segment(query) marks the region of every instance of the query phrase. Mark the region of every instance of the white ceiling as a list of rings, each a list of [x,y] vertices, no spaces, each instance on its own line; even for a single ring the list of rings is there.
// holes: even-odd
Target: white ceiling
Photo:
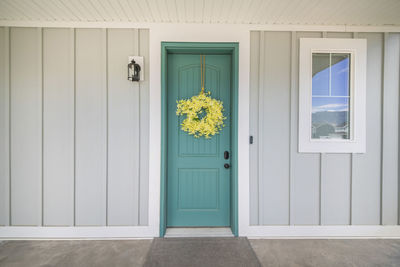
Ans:
[[[221,23],[258,24],[341,25],[374,25],[378,26],[389,25],[400,25],[400,0],[0,0],[0,21],[39,21],[62,22],[109,22],[166,23]]]

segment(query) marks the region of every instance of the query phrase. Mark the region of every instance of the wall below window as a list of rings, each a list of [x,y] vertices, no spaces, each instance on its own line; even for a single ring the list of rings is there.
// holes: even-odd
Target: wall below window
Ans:
[[[254,136],[254,144],[250,146],[250,225],[397,225],[399,221],[399,114],[400,34],[384,33],[284,32],[251,32],[250,134]],[[298,67],[299,38],[367,38],[367,86],[366,90],[367,106],[366,154],[306,154],[298,153]]]
[[[149,59],[149,30],[135,29],[4,28],[0,29],[0,226],[131,226],[148,224],[148,159]],[[128,55],[142,55],[145,60],[145,81],[140,83],[127,82]]]

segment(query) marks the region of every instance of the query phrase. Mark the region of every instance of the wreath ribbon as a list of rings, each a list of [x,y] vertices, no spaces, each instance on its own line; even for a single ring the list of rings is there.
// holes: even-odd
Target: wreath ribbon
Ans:
[[[205,75],[205,57],[204,55],[200,55],[200,64],[201,80],[201,93],[204,93]]]

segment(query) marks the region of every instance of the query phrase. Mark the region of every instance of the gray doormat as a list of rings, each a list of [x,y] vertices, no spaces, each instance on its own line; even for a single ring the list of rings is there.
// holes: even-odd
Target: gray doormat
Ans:
[[[158,238],[154,239],[145,262],[144,266],[149,267],[163,266],[186,267],[207,266],[205,267],[224,266],[234,267],[236,266],[257,267],[261,266],[247,238],[238,238]]]

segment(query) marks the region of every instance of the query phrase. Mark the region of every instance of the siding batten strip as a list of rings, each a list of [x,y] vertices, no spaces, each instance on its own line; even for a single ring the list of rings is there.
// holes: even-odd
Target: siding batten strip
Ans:
[[[104,145],[104,159],[105,165],[104,174],[105,178],[103,191],[104,197],[103,201],[104,211],[103,226],[108,226],[108,207],[107,203],[108,197],[108,166],[109,168],[108,161],[108,102],[108,85],[107,80],[108,82],[107,49],[108,51],[107,39],[108,29],[104,27],[101,31],[101,62],[102,66],[101,70],[102,86],[104,94],[103,104],[104,106],[104,135],[103,139]]]
[[[71,221],[70,225],[73,226],[75,225],[75,102],[75,46],[75,31],[72,27],[69,30],[69,45],[70,49],[69,53],[70,61],[70,87],[72,91],[72,109],[71,107],[72,113],[72,122],[71,124],[72,128],[71,133],[72,131],[72,146],[73,144],[72,153],[72,187],[71,185],[72,191],[72,198]]]
[[[398,132],[397,137],[397,143],[398,141],[397,150],[398,148],[397,155],[398,159],[397,160],[397,183],[398,181],[397,190],[397,224],[400,225],[400,167],[399,169],[400,163],[400,123],[397,124],[399,124],[397,128]],[[399,54],[398,58],[399,62],[397,65],[398,69],[399,68],[397,72],[397,77],[399,77],[398,83],[396,87],[396,91],[400,92],[400,34],[399,32],[398,34],[396,34],[398,40],[399,40],[398,44],[397,51]],[[399,96],[397,99],[399,102],[397,109],[397,115],[400,120],[400,94],[399,92]]]
[[[108,193],[109,187],[109,152],[108,154],[109,148],[109,96],[108,75],[109,75],[108,70],[108,29],[103,29],[103,51],[104,55],[103,59],[104,61],[104,66],[103,70],[105,73],[105,75],[103,75],[104,79],[106,94],[106,123],[105,121],[106,127],[106,144],[105,149],[106,149],[105,153],[106,159],[106,168],[105,172],[106,178],[105,195],[105,225],[107,226],[109,225],[108,218],[108,203],[109,191]]]
[[[400,163],[400,123],[397,124],[399,124],[397,128],[398,132],[397,137],[397,143],[398,141],[397,150],[398,148],[397,155],[398,159],[397,160],[397,183],[398,181],[397,190],[397,224],[400,225],[400,167],[399,169]],[[398,83],[396,87],[397,87],[397,91],[400,92],[400,33],[396,34],[396,35],[399,40],[397,51],[399,54],[398,58],[399,62],[397,65],[398,69],[397,73],[397,77],[399,77]],[[397,99],[399,102],[397,109],[397,115],[400,120],[400,94],[399,92],[399,96]]]
[[[263,218],[264,210],[263,212],[264,207],[263,202],[263,191],[264,187],[263,178],[263,145],[263,120],[264,116],[263,103],[264,80],[265,54],[265,32],[261,31],[260,34],[260,43],[259,50],[260,48],[259,56],[260,60],[259,73],[259,97],[258,101],[259,107],[259,112],[258,140],[259,149],[258,152],[258,179],[259,191],[258,195],[259,199],[259,207],[258,224],[263,226]]]
[[[296,117],[297,112],[295,109],[294,103],[296,96],[296,84],[295,80],[297,76],[296,69],[296,62],[295,58],[297,55],[297,42],[296,44],[297,39],[296,32],[291,32],[291,76],[290,99],[290,118],[289,122],[290,126],[289,143],[289,150],[290,148],[289,155],[289,225],[294,225],[294,211],[293,209],[294,205],[293,200],[294,202],[294,184],[293,179],[294,167],[293,169],[294,154],[297,149],[294,144],[292,137],[292,132],[296,130],[295,123],[294,121]]]
[[[136,140],[137,148],[136,146],[137,164],[137,180],[135,185],[136,187],[137,193],[136,202],[132,204],[137,207],[136,211],[137,215],[137,221],[135,225],[139,225],[140,223],[140,161],[141,163],[140,150],[141,146],[140,145],[141,141],[140,134],[140,120],[141,122],[140,113],[140,82],[136,82],[135,90],[137,90],[137,100],[136,98],[137,104],[137,122],[139,127],[137,127],[137,136]],[[139,29],[134,29],[134,55],[139,55],[139,50],[140,52],[139,45],[140,45],[139,38]]]
[[[74,101],[73,99],[74,104],[73,111],[73,180],[74,178],[73,185],[73,226],[76,226],[76,212],[77,214],[76,205],[76,29],[71,29],[70,35],[71,34],[73,38],[71,39],[73,50],[72,58],[73,58],[72,64],[73,82],[73,95]]]
[[[39,197],[40,205],[40,226],[44,226],[44,92],[43,79],[44,75],[43,60],[43,28],[38,28],[38,33],[40,37],[38,39],[39,59],[39,63],[40,67],[38,69],[40,70],[38,74],[39,76],[39,85],[41,92],[41,169],[40,192],[40,199]]]
[[[12,95],[11,90],[11,30],[8,26],[7,29],[8,32],[6,38],[8,38],[7,45],[8,53],[7,58],[4,63],[8,62],[8,68],[5,69],[8,71],[7,77],[8,85],[8,143],[9,141],[8,148],[8,170],[9,174],[8,181],[9,182],[8,187],[8,226],[12,225],[12,221],[11,196],[11,185],[12,181],[11,180],[12,171],[11,164],[12,166],[11,157],[11,148],[12,150],[11,143],[11,121],[12,123],[11,116],[11,100],[12,102],[11,95]]]
[[[141,144],[142,138],[140,128],[141,130],[141,124],[142,120],[141,115],[141,105],[142,107],[141,98],[142,93],[141,90],[141,84],[142,83],[138,82],[138,91],[139,96],[138,101],[139,105],[138,103],[139,110],[138,108],[139,128],[138,142],[139,144],[138,150],[139,155],[138,157],[139,161],[138,168],[138,200],[137,204],[138,208],[138,224],[136,225],[140,225],[141,217],[141,208],[140,210],[141,203],[140,198],[141,192],[140,194],[141,188],[141,169],[142,159],[140,155],[141,155],[142,146]],[[138,28],[137,43],[137,55],[140,55],[140,31]]]
[[[353,188],[353,181],[352,183],[353,177],[353,153],[351,153],[350,156],[350,182],[349,180],[350,186],[350,192],[349,190],[350,197],[349,195],[350,199],[349,206],[350,204],[349,211],[349,225],[352,225],[352,212],[353,204],[352,200]]]
[[[383,145],[384,144],[383,137],[385,133],[384,126],[386,120],[384,118],[384,109],[385,102],[386,102],[384,98],[385,96],[385,74],[384,76],[385,70],[385,57],[388,33],[384,33],[383,36],[382,40],[382,44],[381,67],[382,65],[381,72],[381,78],[382,76],[381,83],[381,118],[380,127],[381,131],[380,138],[380,215],[379,222],[381,226],[383,223],[383,187],[384,179],[383,177],[384,173],[383,169],[384,159],[384,151],[385,149]]]
[[[326,165],[327,161],[326,154],[324,153],[320,153],[320,166],[319,193],[319,225],[322,225],[326,223],[322,220],[324,214],[323,213],[325,209],[324,210],[322,206],[324,205],[322,197],[323,191],[323,177],[325,177]]]
[[[291,185],[291,172],[292,174],[291,165],[291,145],[292,147],[291,138],[291,123],[292,113],[291,115],[292,109],[291,104],[293,84],[292,80],[293,78],[293,68],[292,64],[293,52],[293,44],[292,46],[293,38],[293,32],[290,32],[290,75],[289,73],[290,80],[289,97],[288,101],[289,113],[288,128],[289,132],[288,139],[288,159],[287,157],[288,163],[288,225],[290,225],[291,217],[290,206],[291,208],[291,195],[290,191]]]

